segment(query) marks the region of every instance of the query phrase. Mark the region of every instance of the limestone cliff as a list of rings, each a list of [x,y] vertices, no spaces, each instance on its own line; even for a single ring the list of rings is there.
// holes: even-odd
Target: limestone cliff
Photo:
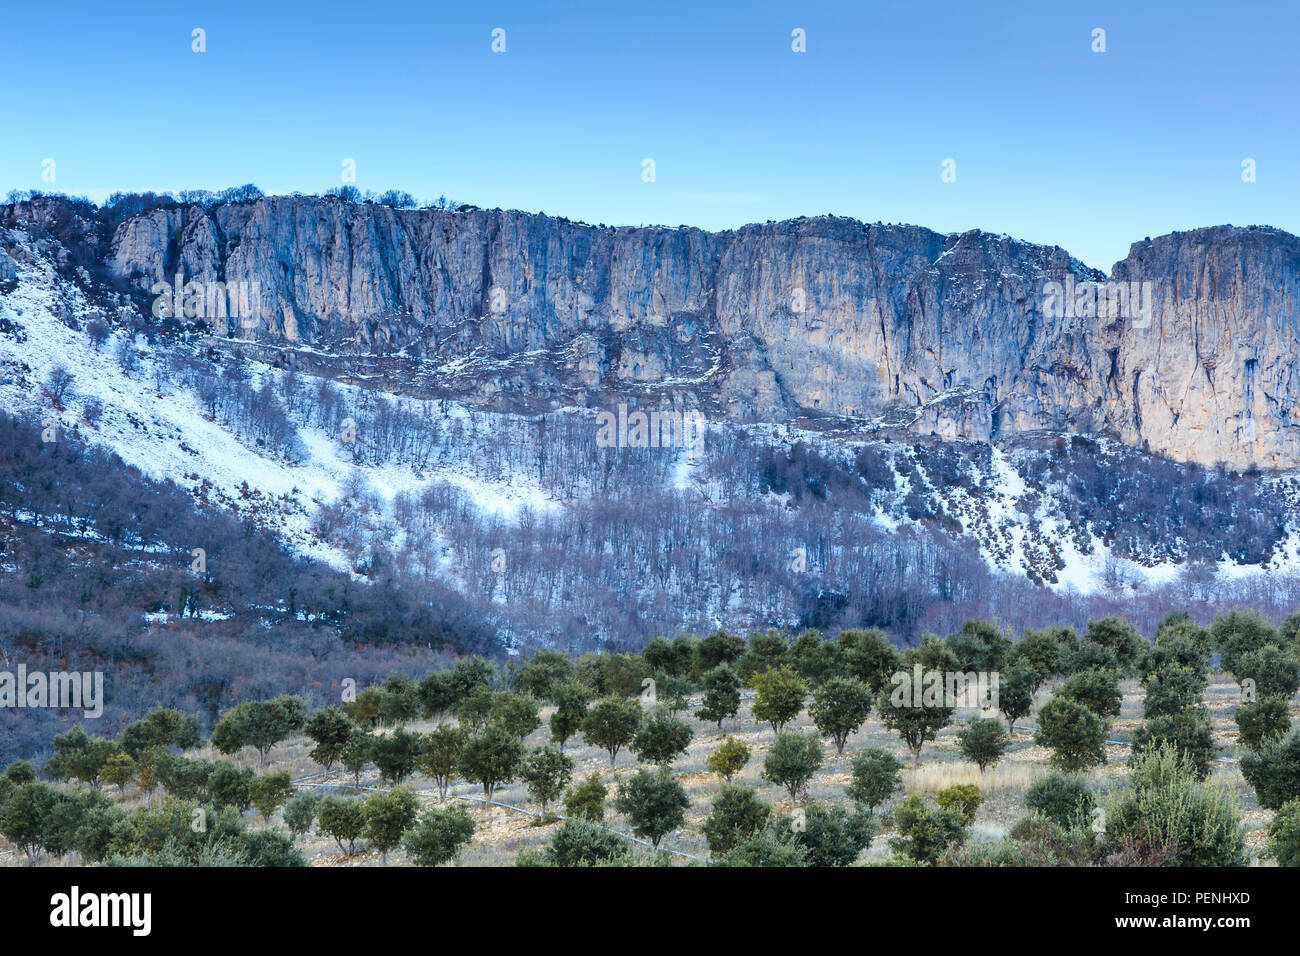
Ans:
[[[664,394],[740,421],[841,418],[866,429],[880,423],[976,439],[1043,429],[1115,434],[1125,442],[1182,460],[1275,468],[1300,466],[1300,238],[1271,228],[1211,227],[1138,242],[1107,278],[1063,251],[977,231],[946,236],[915,226],[871,225],[840,218],[801,219],[712,233],[690,228],[609,228],[507,210],[401,210],[333,198],[271,197],[248,203],[156,209],[125,221],[105,238],[107,267],[142,292],[173,277],[256,286],[260,304],[247,328],[214,321],[218,335],[331,355],[336,368],[385,369],[391,384],[452,393],[489,405],[609,402],[614,396]],[[1128,305],[1052,307],[1051,284],[1071,291],[1099,283],[1134,290]]]

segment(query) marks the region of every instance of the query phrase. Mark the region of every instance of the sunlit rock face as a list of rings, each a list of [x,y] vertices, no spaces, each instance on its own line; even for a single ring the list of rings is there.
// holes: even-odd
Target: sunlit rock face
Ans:
[[[464,394],[487,401],[509,391],[554,404],[629,390],[658,391],[738,421],[779,421],[816,416],[899,425],[949,438],[980,439],[1040,429],[1104,433],[1173,458],[1233,466],[1293,467],[1300,463],[1300,239],[1272,228],[1212,227],[1138,242],[1107,277],[1061,250],[977,231],[945,236],[920,227],[866,224],[839,218],[798,219],[714,234],[691,228],[608,228],[509,210],[401,210],[331,198],[273,197],[250,203],[154,210],[118,226],[104,254],[112,271],[143,289],[181,273],[188,280],[257,284],[260,305],[251,321],[224,334],[347,354],[398,355],[453,376],[472,366],[477,372]]]

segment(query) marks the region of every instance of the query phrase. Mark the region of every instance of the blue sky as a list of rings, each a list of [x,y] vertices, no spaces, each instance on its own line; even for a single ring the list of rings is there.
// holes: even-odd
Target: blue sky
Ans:
[[[684,223],[717,230],[755,221],[828,213],[956,231],[977,227],[1064,247],[1091,265],[1108,269],[1136,239],[1200,225],[1265,223],[1300,233],[1300,129],[1296,122],[1294,38],[1300,30],[1300,5],[1273,3],[1078,3],[810,2],[496,3],[85,3],[8,5],[0,47],[12,98],[0,134],[0,191],[36,188],[102,198],[111,190],[210,188],[253,182],[268,192],[318,192],[340,184],[343,159],[356,161],[356,185],[617,224]],[[206,30],[206,53],[191,52],[192,29]],[[505,29],[506,52],[492,53],[492,29]],[[806,30],[806,53],[791,51],[793,29]],[[1092,52],[1094,27],[1106,30],[1106,53]],[[41,182],[42,160],[55,159],[55,183]],[[1244,158],[1255,159],[1257,181],[1242,183]],[[956,182],[941,181],[941,163],[955,160]],[[655,182],[641,178],[645,158],[655,160]]]

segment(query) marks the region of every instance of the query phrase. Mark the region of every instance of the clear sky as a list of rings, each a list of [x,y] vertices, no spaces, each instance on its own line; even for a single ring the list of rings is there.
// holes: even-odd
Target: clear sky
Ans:
[[[252,181],[267,192],[318,192],[340,184],[343,159],[355,159],[357,187],[534,211],[605,224],[689,224],[717,230],[755,221],[828,213],[956,231],[977,227],[1063,247],[1093,266],[1109,269],[1135,239],[1202,225],[1262,223],[1300,233],[1300,142],[1296,85],[1300,5],[1293,2],[848,2],[457,2],[120,2],[10,3],[0,25],[7,106],[0,127],[0,188],[57,190],[101,200],[112,190],[220,188]],[[1241,181],[1245,158],[1255,159],[1257,182]],[[194,28],[205,30],[206,53],[192,52]],[[943,160],[955,160],[956,182],[941,181]],[[1105,53],[1092,52],[1094,28],[1105,29]],[[794,29],[806,31],[806,53],[792,51]],[[505,30],[505,53],[491,50],[495,28]],[[41,181],[45,159],[54,159],[55,182]],[[642,180],[646,158],[655,162],[655,182]]]

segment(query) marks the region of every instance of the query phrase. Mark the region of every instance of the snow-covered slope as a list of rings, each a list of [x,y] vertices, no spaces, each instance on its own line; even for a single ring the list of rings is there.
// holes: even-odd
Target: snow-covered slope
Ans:
[[[367,539],[466,590],[478,590],[494,607],[509,604],[505,588],[473,566],[501,528],[513,527],[516,543],[538,517],[598,507],[603,491],[595,470],[562,489],[542,464],[551,451],[532,419],[475,409],[449,401],[387,396],[389,402],[438,429],[437,451],[415,464],[399,455],[364,454],[302,409],[289,409],[297,454],[279,452],[226,421],[174,374],[176,357],[215,368],[235,343],[131,333],[143,325],[128,306],[114,314],[56,266],[50,243],[11,229],[0,236],[0,248],[15,252],[8,291],[0,291],[0,405],[109,446],[126,461],[155,477],[173,480],[199,498],[236,510],[275,530],[293,549],[354,571]],[[953,441],[923,444],[868,430],[848,435],[799,430],[787,424],[746,426],[713,423],[713,434],[742,435],[757,447],[787,449],[797,444],[815,450],[856,482],[853,457],[867,448],[889,472],[855,503],[888,535],[921,526],[975,544],[989,569],[1033,581],[1055,592],[1087,595],[1130,594],[1171,582],[1185,572],[1184,542],[1173,540],[1120,547],[1081,518],[1078,488],[1043,471],[1052,452],[1034,446]],[[1299,483],[1293,475],[1251,478],[1276,501],[1281,530],[1260,561],[1241,561],[1222,554],[1199,572],[1227,582],[1294,574],[1300,567],[1300,522],[1295,517]],[[716,478],[708,450],[677,452],[662,473],[662,491],[716,510],[756,506],[780,515],[794,507],[789,493],[748,495],[737,483]],[[611,585],[646,601],[694,588],[698,614],[743,612],[754,595],[748,585],[713,567],[688,584],[675,569],[662,581],[646,581],[639,567],[593,569],[571,573],[624,575],[625,585]],[[402,505],[430,489],[456,490],[475,514],[473,541],[465,540],[466,523],[430,517],[421,523],[399,517]],[[295,388],[283,367],[246,359],[247,389],[270,382],[280,394]],[[381,398],[355,380],[332,385],[349,407],[372,408]],[[352,510],[345,534],[319,520],[323,508]],[[529,599],[569,614],[564,586]],[[755,622],[789,614],[776,606],[747,612]],[[586,428],[592,411],[572,408],[567,419]],[[49,387],[59,368],[67,370],[66,388]],[[653,520],[636,530],[647,537],[657,533]]]
[[[544,510],[550,504],[537,487],[516,476],[495,482],[474,474],[466,458],[431,475],[398,464],[361,468],[348,461],[342,443],[304,424],[297,427],[308,456],[292,462],[258,447],[206,413],[194,393],[167,380],[166,350],[117,328],[98,344],[83,330],[88,320],[102,314],[77,285],[59,278],[49,261],[38,255],[17,270],[17,288],[0,296],[0,300],[0,407],[34,417],[58,430],[74,430],[86,439],[109,445],[123,460],[155,478],[171,480],[199,496],[234,509],[279,532],[295,549],[341,568],[349,566],[344,554],[314,534],[312,516],[319,505],[339,498],[347,481],[359,472],[385,503],[400,492],[416,490],[435,477],[463,489],[483,512],[510,518],[523,506]],[[57,367],[71,376],[66,393],[54,402],[46,384]],[[251,362],[252,384],[283,373],[269,366]],[[125,349],[137,357],[128,375],[121,356]],[[447,414],[467,418],[471,412],[455,406]]]

